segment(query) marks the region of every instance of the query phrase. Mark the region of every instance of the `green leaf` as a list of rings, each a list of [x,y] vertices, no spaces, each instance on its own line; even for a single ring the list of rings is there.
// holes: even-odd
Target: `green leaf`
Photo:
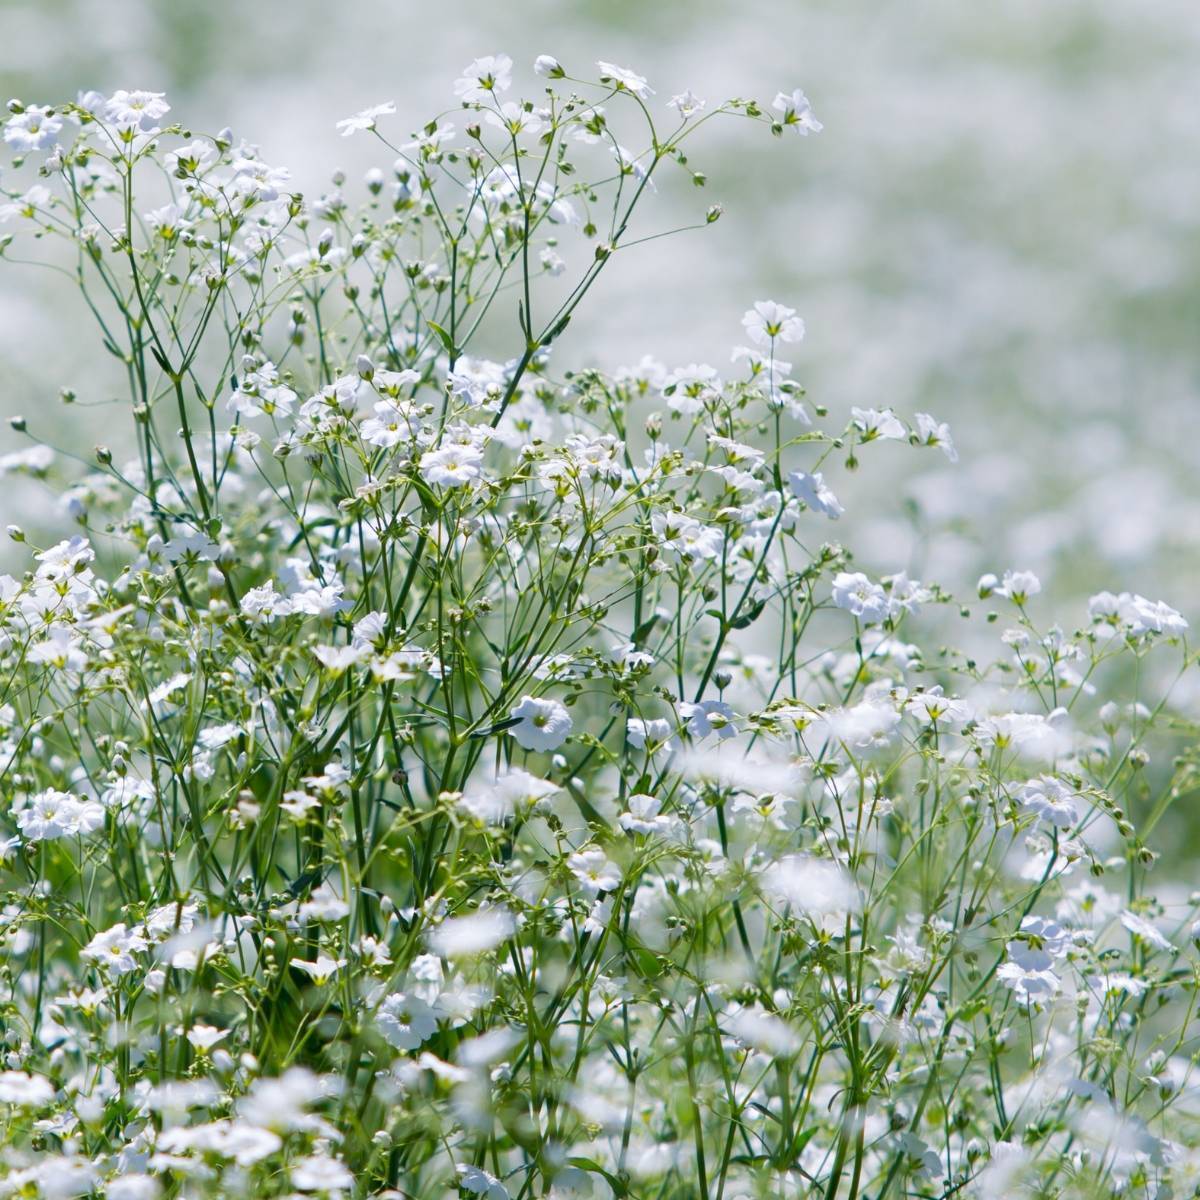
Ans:
[[[628,1195],[628,1187],[616,1176],[602,1167],[592,1159],[581,1157],[568,1157],[568,1164],[589,1172],[601,1175],[612,1189],[616,1197],[624,1197]]]
[[[509,717],[486,728],[474,731],[470,736],[472,738],[485,738],[505,731],[520,723],[524,719],[521,717]]]
[[[457,352],[453,340],[450,335],[443,327],[432,321],[425,322],[431,330],[435,333],[442,343],[447,352],[452,358],[457,357]]]
[[[761,601],[757,603],[748,611],[730,622],[730,628],[737,630],[745,629],[757,619],[765,609],[765,601]]]

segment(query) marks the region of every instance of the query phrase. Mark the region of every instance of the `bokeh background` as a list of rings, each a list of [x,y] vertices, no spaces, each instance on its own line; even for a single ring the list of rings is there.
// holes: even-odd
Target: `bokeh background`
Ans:
[[[1064,624],[1083,618],[1077,599],[1097,587],[1138,590],[1200,616],[1193,583],[1200,542],[1197,321],[1200,316],[1200,6],[1193,0],[1013,0],[994,5],[938,0],[889,5],[873,0],[507,0],[503,3],[280,0],[2,0],[0,7],[0,78],[26,102],[53,103],[84,88],[145,87],[168,92],[175,116],[202,130],[229,125],[291,171],[304,192],[321,190],[333,164],[354,172],[386,158],[365,138],[339,139],[333,121],[367,105],[394,98],[400,134],[449,105],[453,78],[476,55],[503,50],[519,63],[518,85],[536,95],[531,59],[548,51],[571,67],[609,58],[646,74],[661,103],[686,86],[711,100],[804,87],[826,131],[783,145],[735,120],[719,124],[693,154],[710,187],[666,187],[653,201],[659,228],[688,223],[719,199],[727,216],[704,232],[652,243],[613,266],[572,336],[571,361],[613,367],[651,352],[671,364],[702,360],[724,368],[745,307],[767,296],[796,306],[808,323],[808,338],[793,356],[812,399],[840,417],[853,404],[932,412],[951,423],[963,460],[952,468],[936,453],[888,443],[836,488],[851,510],[846,538],[873,570],[909,569],[961,591],[984,569],[1034,568],[1065,611]],[[91,329],[72,295],[44,275],[7,268],[0,276],[0,410],[25,413],[84,453],[113,419]],[[47,507],[38,483],[0,478],[5,520],[36,519]],[[61,408],[56,393],[66,384],[94,407]],[[4,428],[0,452],[25,444]]]

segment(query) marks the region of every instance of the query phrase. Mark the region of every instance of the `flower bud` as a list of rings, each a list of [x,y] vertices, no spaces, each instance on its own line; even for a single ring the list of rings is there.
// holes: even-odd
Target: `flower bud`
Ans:
[[[108,447],[101,445],[95,446],[95,457],[100,464],[106,466],[111,465],[112,461],[112,452]]]

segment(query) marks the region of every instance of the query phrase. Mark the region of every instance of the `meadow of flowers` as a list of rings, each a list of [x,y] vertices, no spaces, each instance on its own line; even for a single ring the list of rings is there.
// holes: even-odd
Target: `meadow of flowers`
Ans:
[[[10,103],[3,138],[13,163],[0,188],[0,249],[10,290],[40,268],[68,276],[79,294],[62,336],[90,339],[128,382],[105,442],[84,462],[68,446],[74,390],[10,422],[26,443],[0,460],[5,479],[30,476],[59,498],[56,539],[4,511],[25,568],[0,580],[0,1196],[544,1198],[1184,1197],[1200,1188],[1200,1095],[1194,1075],[1200,897],[1157,869],[1172,806],[1195,803],[1200,761],[1180,695],[1195,687],[1187,621],[1170,603],[1117,589],[1060,610],[1025,564],[997,562],[979,581],[870,577],[837,539],[841,483],[888,444],[954,464],[953,432],[933,413],[857,407],[840,423],[793,376],[806,330],[796,307],[751,295],[726,347],[697,346],[690,364],[644,358],[605,373],[572,361],[571,335],[588,321],[596,281],[661,236],[699,237],[722,216],[695,155],[717,120],[799,159],[822,126],[802,90],[724,101],[658,93],[635,69],[491,55],[464,68],[439,116],[408,133],[388,102],[337,122],[345,137],[373,140],[380,166],[306,198],[269,154],[228,131],[191,129],[160,92],[121,90],[60,104]],[[661,228],[644,202],[670,172],[697,185],[690,228]],[[684,294],[662,321],[688,320]]]

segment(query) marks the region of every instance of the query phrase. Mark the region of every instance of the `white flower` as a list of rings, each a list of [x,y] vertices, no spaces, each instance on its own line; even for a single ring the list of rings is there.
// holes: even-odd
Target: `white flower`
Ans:
[[[881,585],[872,583],[865,574],[843,572],[834,577],[832,596],[835,604],[866,623],[884,621],[891,612],[887,594]]]
[[[918,412],[916,415],[918,440],[922,445],[939,447],[951,463],[958,462],[958,454],[951,436],[949,425],[938,421],[928,413]]]
[[[795,88],[790,94],[781,91],[777,94],[773,103],[774,109],[781,113],[780,121],[784,126],[794,128],[801,136],[807,136],[811,132],[820,132],[824,126],[816,118],[803,91]]]
[[[314,655],[326,669],[335,674],[339,674],[372,654],[370,644],[361,644],[345,646],[318,645],[313,647]]]
[[[7,121],[4,128],[4,141],[20,153],[47,149],[56,144],[63,123],[62,118],[54,114],[49,107],[31,105]]]
[[[629,744],[638,749],[657,749],[666,744],[672,744],[676,742],[672,735],[673,731],[671,723],[663,718],[648,719],[638,718],[629,718],[626,725],[626,736]]]
[[[709,365],[692,363],[671,372],[663,379],[662,390],[672,409],[686,415],[692,415],[703,410],[707,403],[719,396],[722,382],[716,370]]]
[[[661,802],[657,797],[644,793],[634,793],[627,798],[627,810],[619,816],[619,823],[627,832],[646,834],[669,832],[675,825],[675,819],[660,812]]]
[[[40,1107],[53,1099],[55,1092],[49,1080],[41,1076],[13,1070],[0,1071],[0,1103],[28,1107]]]
[[[141,933],[127,929],[125,923],[120,923],[107,930],[97,934],[80,953],[82,957],[95,963],[101,970],[117,975],[127,974],[137,969],[137,963],[134,954],[147,948],[148,943]]]
[[[769,345],[776,339],[785,342],[798,342],[805,336],[805,326],[803,320],[795,315],[796,310],[768,300],[756,302],[753,307],[743,315],[742,324],[749,338],[758,345]]]
[[[573,722],[566,708],[558,701],[526,695],[510,712],[510,717],[519,719],[517,724],[507,730],[525,750],[552,751],[562,745],[572,728]]]
[[[939,1154],[912,1131],[900,1135],[899,1143],[907,1158],[914,1164],[917,1173],[929,1175],[939,1178],[945,1174],[945,1169]]]
[[[725,1020],[731,1034],[741,1042],[772,1056],[790,1056],[802,1045],[801,1038],[783,1019],[759,1006],[745,1007],[735,1003],[731,1005]]]
[[[104,824],[104,808],[95,801],[85,801],[78,796],[53,789],[48,789],[33,797],[28,806],[16,814],[16,821],[22,835],[28,842],[47,841],[94,831]]]
[[[294,1161],[290,1169],[290,1176],[293,1186],[303,1191],[340,1192],[348,1190],[354,1186],[354,1176],[342,1162],[325,1155],[314,1155]]]
[[[651,530],[657,540],[659,550],[669,557],[688,561],[717,559],[720,555],[725,538],[721,530],[707,526],[685,514],[656,512],[651,515]]]
[[[1073,801],[1073,792],[1054,776],[1041,776],[1024,784],[1020,793],[1023,811],[1034,814],[1060,829],[1069,829],[1078,821],[1078,814]]]
[[[473,446],[450,444],[422,455],[420,463],[421,475],[427,482],[436,486],[457,487],[468,485],[482,475],[483,456],[480,450]]]
[[[1041,592],[1041,582],[1033,572],[1007,570],[1004,574],[1002,582],[997,586],[993,585],[994,594],[1008,598],[1018,605],[1023,605],[1029,597]],[[993,577],[985,577],[980,582],[980,590],[982,595],[985,580]]]
[[[543,54],[536,57],[534,64],[535,73],[540,76],[554,78],[561,77],[564,73],[562,66],[556,58],[550,55]]]
[[[1151,921],[1127,909],[1120,914],[1121,924],[1129,931],[1149,945],[1161,950],[1167,950],[1172,949],[1172,944],[1157,928]]]
[[[843,514],[845,510],[831,489],[826,485],[820,471],[810,474],[800,471],[794,471],[789,474],[789,482],[796,497],[813,510],[826,515],[829,519],[836,520]]]
[[[149,1174],[132,1173],[116,1176],[105,1185],[105,1200],[157,1200],[161,1192],[161,1184],[157,1178]]]
[[[513,767],[492,779],[474,779],[466,788],[460,801],[461,806],[483,824],[497,826],[512,818],[519,807],[533,805],[561,790],[558,785],[537,777],[519,767]]]
[[[470,1194],[484,1197],[484,1200],[510,1200],[510,1194],[505,1186],[494,1176],[482,1168],[474,1165],[458,1164],[457,1169],[460,1187]]]
[[[916,613],[922,604],[929,600],[931,593],[921,585],[920,581],[909,579],[905,571],[892,575],[883,577],[883,582],[887,584],[889,615],[895,617],[902,613]]]
[[[737,731],[734,721],[735,713],[725,701],[707,700],[698,703],[684,702],[679,703],[679,710],[689,733],[694,738],[701,739],[715,731],[722,740],[735,736]]]
[[[156,129],[161,118],[170,111],[170,105],[166,102],[164,93],[139,90],[119,90],[115,91],[105,105],[104,116],[120,128],[148,133]]]
[[[905,711],[914,717],[923,724],[932,724],[940,722],[947,725],[961,725],[969,719],[970,711],[967,705],[959,699],[946,697],[940,684],[929,689],[913,693],[905,703]]]
[[[340,120],[336,123],[336,127],[341,133],[343,137],[348,137],[359,131],[371,131],[375,129],[377,118],[381,116],[394,114],[396,110],[394,102],[389,101],[365,109],[348,118]]]
[[[1053,968],[1053,958],[1046,950],[1031,948],[1027,943],[1011,942],[1007,946],[1009,957],[997,970],[997,977],[1011,989],[1022,1003],[1031,1004],[1051,997],[1059,991],[1061,983]]]
[[[445,920],[429,934],[429,946],[436,954],[449,959],[479,955],[495,948],[512,935],[516,926],[512,914],[507,908],[497,907],[477,911],[470,914]]]
[[[827,916],[858,911],[862,901],[859,890],[848,872],[837,863],[803,854],[794,854],[783,858],[767,869],[764,886],[767,895],[778,902],[784,903],[796,911],[818,920]]]
[[[597,62],[602,81],[608,82],[620,89],[627,90],[644,100],[653,94],[653,89],[648,87],[646,79],[629,69],[602,60]]]
[[[1164,603],[1151,601],[1138,594],[1101,592],[1089,598],[1089,615],[1094,623],[1110,625],[1131,637],[1144,637],[1150,634],[1164,634],[1169,637],[1181,636],[1188,628],[1188,622],[1175,610]]]
[[[539,133],[543,127],[543,119],[535,112],[527,111],[524,105],[509,100],[499,106],[499,111],[486,110],[485,114],[487,121],[494,126],[514,135],[523,132],[532,135]]]
[[[853,425],[860,431],[860,441],[864,443],[879,439],[899,440],[906,436],[906,429],[890,409],[880,410],[854,407],[851,411]]]
[[[700,112],[706,107],[706,102],[687,89],[682,93],[676,95],[668,102],[668,106],[676,109],[685,121]]]
[[[206,1052],[228,1036],[228,1031],[204,1024],[196,1024],[188,1031],[187,1038],[193,1047],[202,1052]]]
[[[487,100],[494,93],[507,91],[511,85],[512,59],[506,54],[486,56],[476,59],[465,68],[462,76],[455,82],[454,89],[456,95],[464,102],[479,102]]]
[[[603,850],[592,847],[572,854],[568,859],[568,867],[579,882],[586,895],[593,898],[601,893],[614,891],[620,883],[621,875],[619,870],[606,856]]]
[[[396,993],[385,998],[376,1019],[383,1035],[390,1044],[401,1050],[412,1050],[418,1048],[437,1032],[437,1016],[432,1007],[419,997],[402,993]]]
[[[290,966],[307,974],[317,986],[323,986],[332,981],[337,974],[345,965],[345,959],[333,959],[321,953],[315,962],[297,958],[290,959]]]
[[[255,158],[239,158],[233,163],[234,177],[231,184],[234,190],[242,194],[253,196],[262,201],[273,201],[279,198],[281,189],[291,180],[290,172],[287,168],[271,166]]]
[[[822,714],[820,721],[832,739],[852,749],[863,750],[886,744],[891,741],[901,719],[900,714],[889,705],[868,700],[848,708],[832,709]]]
[[[265,584],[248,590],[241,598],[239,606],[243,614],[256,620],[268,622],[278,617],[289,615],[293,611],[291,601],[278,593],[273,581],[269,581]]]

